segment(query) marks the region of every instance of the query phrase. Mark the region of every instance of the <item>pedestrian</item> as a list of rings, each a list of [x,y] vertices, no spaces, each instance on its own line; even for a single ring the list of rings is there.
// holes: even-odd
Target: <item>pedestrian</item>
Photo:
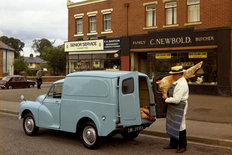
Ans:
[[[42,81],[42,77],[43,69],[41,68],[42,69],[38,70],[36,74],[37,78],[37,89],[41,89]]]
[[[173,76],[174,81],[168,92],[168,96],[164,97],[166,103],[168,103],[167,110],[166,123],[166,127],[167,135],[170,136],[170,142],[168,146],[164,147],[164,149],[177,149],[175,153],[182,153],[186,151],[187,144],[186,131],[186,117],[185,117],[187,112],[188,102],[187,100],[189,96],[189,89],[188,84],[186,80],[183,75],[184,70],[182,66],[174,66],[169,73]]]

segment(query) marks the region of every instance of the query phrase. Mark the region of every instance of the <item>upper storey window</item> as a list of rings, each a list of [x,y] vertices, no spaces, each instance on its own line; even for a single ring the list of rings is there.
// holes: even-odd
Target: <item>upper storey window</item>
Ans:
[[[96,23],[97,25],[96,21],[97,23],[96,18],[97,11],[93,11],[95,12],[88,12],[87,14],[88,16],[88,20],[89,32],[87,35],[97,34],[96,29]]]
[[[111,25],[112,21],[112,14],[113,8],[109,9],[107,9],[101,10],[101,12],[103,15],[103,32],[100,33],[102,34],[113,33]]]
[[[152,27],[156,26],[156,5],[154,4],[150,4],[152,5],[146,5],[146,27]]]
[[[82,36],[83,34],[83,18],[84,14],[82,13],[78,14],[75,14],[74,17],[76,20],[76,34],[73,36]]]
[[[200,21],[200,0],[187,0],[188,12],[188,21],[189,23],[193,22],[197,22]]]
[[[177,24],[177,3],[175,2],[167,2],[166,4],[165,2],[166,17],[166,25],[172,25]]]

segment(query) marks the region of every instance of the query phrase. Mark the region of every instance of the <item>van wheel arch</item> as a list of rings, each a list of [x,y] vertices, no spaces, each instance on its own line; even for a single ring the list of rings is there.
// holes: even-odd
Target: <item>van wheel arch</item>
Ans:
[[[93,122],[93,123],[95,122],[91,119],[87,117],[83,117],[85,118],[81,118],[77,123],[76,129],[76,133],[79,135],[81,127],[87,122]]]
[[[24,118],[26,114],[31,113],[33,115],[31,111],[27,109],[23,111],[21,117]]]

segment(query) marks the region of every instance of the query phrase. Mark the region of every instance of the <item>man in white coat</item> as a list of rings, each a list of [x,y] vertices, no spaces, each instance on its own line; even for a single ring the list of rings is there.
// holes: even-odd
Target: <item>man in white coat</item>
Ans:
[[[174,66],[169,73],[174,76],[173,77],[174,81],[168,92],[168,97],[164,98],[166,103],[168,103],[167,113],[166,120],[166,128],[168,136],[170,136],[170,144],[166,147],[163,148],[165,149],[177,149],[176,153],[182,153],[186,151],[187,144],[186,131],[186,120],[185,116],[187,111],[188,104],[187,100],[189,96],[189,88],[186,80],[183,76],[184,71],[182,66]]]

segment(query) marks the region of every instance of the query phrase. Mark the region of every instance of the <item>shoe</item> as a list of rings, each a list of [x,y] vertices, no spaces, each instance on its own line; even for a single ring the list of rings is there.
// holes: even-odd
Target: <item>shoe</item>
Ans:
[[[177,149],[177,147],[172,147],[169,143],[169,145],[163,148],[164,149]]]
[[[182,147],[181,147],[177,149],[176,153],[182,153],[186,151],[186,148]]]

